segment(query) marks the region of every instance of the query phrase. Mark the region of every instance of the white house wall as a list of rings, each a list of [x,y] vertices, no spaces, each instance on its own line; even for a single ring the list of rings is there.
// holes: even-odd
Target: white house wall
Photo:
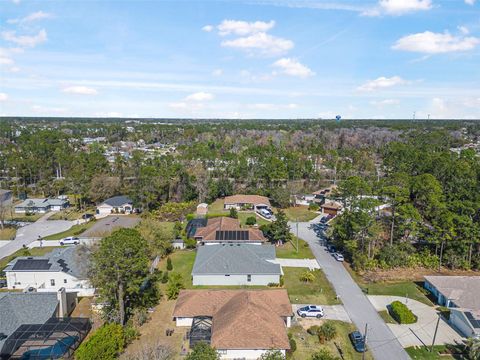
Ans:
[[[450,316],[450,323],[460,331],[460,333],[466,337],[471,337],[475,335],[475,334],[472,328],[467,321],[467,320],[464,315],[461,311],[453,310],[452,309]]]
[[[176,319],[175,317],[176,322],[176,326],[181,327],[191,327],[193,322],[193,318],[185,317],[177,317]]]
[[[197,286],[222,285],[230,285],[234,286],[241,285],[258,285],[265,286],[271,283],[280,283],[280,275],[251,275],[251,280],[249,283],[247,280],[247,275],[232,275],[228,276],[222,275],[193,275],[193,285]]]
[[[7,279],[7,285],[8,289],[24,289],[32,286],[40,291],[58,291],[61,287],[65,288],[67,292],[77,291],[79,296],[93,296],[94,290],[90,285],[87,280],[80,280],[73,276],[62,272],[42,272],[38,271],[34,272],[20,272],[10,271],[6,273]],[[55,280],[55,285],[51,285],[51,280]]]
[[[261,357],[265,353],[272,349],[258,349],[254,350],[244,349],[240,349],[236,350],[232,349],[224,350],[219,349],[218,352],[222,359],[238,359],[255,360]],[[278,350],[285,356],[286,352],[285,350]]]

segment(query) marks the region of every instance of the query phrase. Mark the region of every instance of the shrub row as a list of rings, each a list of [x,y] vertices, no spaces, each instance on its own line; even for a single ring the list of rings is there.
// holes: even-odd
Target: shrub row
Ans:
[[[417,320],[417,316],[415,316],[411,310],[404,304],[399,301],[393,301],[388,308],[390,314],[398,323],[403,324],[411,324],[416,322]]]

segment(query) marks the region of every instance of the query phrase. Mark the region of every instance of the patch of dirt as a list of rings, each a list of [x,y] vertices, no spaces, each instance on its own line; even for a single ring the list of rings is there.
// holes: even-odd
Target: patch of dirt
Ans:
[[[132,354],[142,348],[144,344],[157,344],[159,343],[168,347],[173,351],[175,359],[181,359],[180,355],[182,348],[186,348],[188,351],[188,341],[184,339],[188,328],[184,327],[176,327],[175,323],[172,316],[173,311],[176,301],[172,300],[170,301],[162,300],[154,309],[153,313],[150,314],[150,319],[139,328],[140,333],[140,337],[129,345],[125,351],[124,356]],[[166,329],[173,329],[174,333],[170,336],[166,336]]]
[[[393,281],[423,281],[423,277],[428,275],[447,276],[476,276],[480,275],[480,272],[476,271],[454,270],[443,268],[439,271],[418,267],[420,268],[400,268],[388,270],[381,270],[367,271],[359,274],[363,281],[368,282]]]

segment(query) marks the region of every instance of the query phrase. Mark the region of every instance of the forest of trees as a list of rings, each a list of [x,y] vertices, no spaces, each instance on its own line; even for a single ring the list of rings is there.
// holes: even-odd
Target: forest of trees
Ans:
[[[13,190],[15,195],[44,196],[71,195],[77,207],[83,208],[117,194],[128,194],[146,212],[153,212],[169,202],[208,202],[233,193],[254,193],[269,196],[276,207],[287,207],[293,194],[305,193],[333,183],[339,184],[338,199],[344,203],[346,210],[335,222],[331,236],[358,269],[383,268],[411,265],[430,267],[444,266],[465,269],[478,269],[480,265],[479,233],[480,213],[480,159],[472,148],[455,153],[449,149],[480,139],[480,123],[464,121],[343,121],[339,123],[332,121],[298,120],[233,121],[157,120],[126,122],[122,120],[66,119],[48,119],[4,119],[0,124],[0,172],[1,187]],[[142,150],[134,149],[126,156],[117,154],[113,162],[106,159],[105,150],[119,147],[122,142],[137,142],[141,140],[146,144],[158,143],[175,146],[176,152],[148,158]],[[373,210],[380,200],[392,204],[392,216],[380,216]],[[105,137],[105,142],[84,145],[83,137]]]

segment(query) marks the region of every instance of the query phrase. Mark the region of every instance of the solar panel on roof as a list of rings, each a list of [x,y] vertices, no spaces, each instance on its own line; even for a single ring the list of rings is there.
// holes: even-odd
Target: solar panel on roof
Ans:
[[[471,312],[465,312],[465,315],[470,322],[474,328],[480,328],[480,320],[477,320],[473,315]]]
[[[15,264],[12,269],[13,270],[49,270],[51,266],[48,259],[19,259]]]
[[[222,231],[218,230],[220,231],[216,231],[216,239],[220,241],[242,241],[249,240],[249,232],[244,230],[226,230]]]

